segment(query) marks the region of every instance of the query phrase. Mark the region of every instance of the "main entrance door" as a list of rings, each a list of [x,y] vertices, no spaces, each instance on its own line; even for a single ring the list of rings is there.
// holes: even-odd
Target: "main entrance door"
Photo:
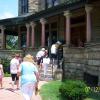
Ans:
[[[52,22],[54,23],[47,24],[46,27],[45,40],[45,42],[46,46],[50,46],[54,43],[57,42],[57,22]]]

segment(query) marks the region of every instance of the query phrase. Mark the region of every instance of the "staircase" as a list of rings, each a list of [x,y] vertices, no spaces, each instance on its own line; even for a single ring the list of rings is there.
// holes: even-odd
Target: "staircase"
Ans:
[[[40,80],[50,81],[53,80],[55,69],[56,71],[57,66],[56,65],[52,67],[51,63],[48,67],[47,72],[47,74],[45,78],[43,74],[44,73],[44,69],[42,68],[40,71]]]

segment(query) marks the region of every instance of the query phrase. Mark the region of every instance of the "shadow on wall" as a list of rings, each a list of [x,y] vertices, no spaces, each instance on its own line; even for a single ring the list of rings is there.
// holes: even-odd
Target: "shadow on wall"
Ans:
[[[92,75],[88,73],[84,72],[84,80],[86,83],[88,85],[92,87],[94,86],[98,86],[98,76]]]

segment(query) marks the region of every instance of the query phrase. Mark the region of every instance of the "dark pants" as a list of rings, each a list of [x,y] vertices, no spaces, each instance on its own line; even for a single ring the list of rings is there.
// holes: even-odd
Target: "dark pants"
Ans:
[[[18,78],[17,74],[11,74],[12,80],[12,81],[16,81],[19,80],[19,76]]]

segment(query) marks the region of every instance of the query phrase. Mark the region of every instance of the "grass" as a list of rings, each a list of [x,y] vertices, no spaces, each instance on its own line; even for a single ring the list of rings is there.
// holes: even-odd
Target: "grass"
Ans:
[[[11,77],[11,74],[7,73],[4,73],[4,77]]]
[[[59,81],[53,81],[48,83],[44,85],[43,85],[40,91],[40,94],[43,100],[67,100],[65,97],[65,99],[60,97],[59,92],[59,88],[61,84],[61,82]],[[95,92],[92,93],[86,98],[83,100],[100,100],[100,93],[93,93]]]
[[[42,89],[40,91],[40,95],[41,95],[43,100],[60,100],[58,99],[59,97],[59,87],[61,84],[61,82],[59,81],[53,81],[49,83],[42,86]]]

